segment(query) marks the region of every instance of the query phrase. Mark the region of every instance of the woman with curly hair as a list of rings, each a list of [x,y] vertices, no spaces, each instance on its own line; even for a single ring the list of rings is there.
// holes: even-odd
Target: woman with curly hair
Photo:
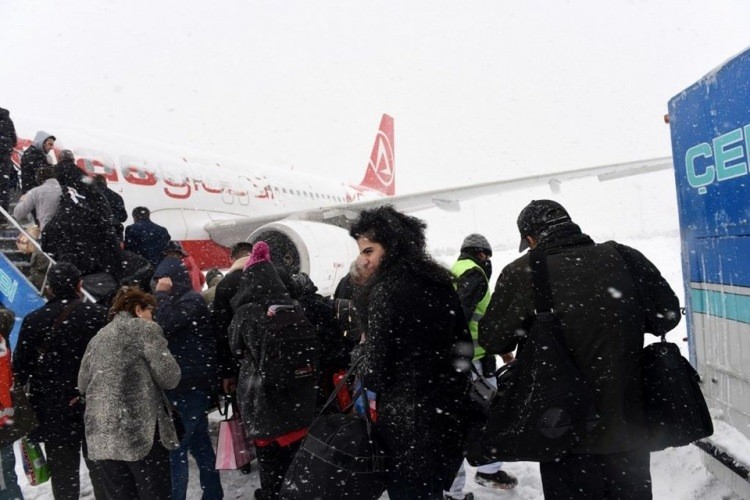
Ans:
[[[161,329],[152,319],[155,302],[153,297],[137,288],[122,288],[115,297],[110,313],[111,320],[89,343],[83,358],[78,377],[79,391],[86,396],[85,431],[89,457],[101,466],[107,499],[171,499],[171,482],[169,450],[175,449],[179,443],[174,426],[168,411],[163,390],[175,388],[180,379],[180,368],[169,350]]]
[[[359,262],[369,277],[358,300],[358,313],[364,315],[360,324],[365,325],[362,374],[366,388],[376,393],[377,419],[376,431],[391,460],[388,469],[388,493],[391,500],[442,498],[443,490],[448,488],[461,462],[470,406],[465,390],[468,382],[467,367],[473,351],[472,342],[449,271],[438,264],[427,254],[424,231],[426,226],[421,220],[399,213],[389,205],[362,212],[349,231],[359,246]]]

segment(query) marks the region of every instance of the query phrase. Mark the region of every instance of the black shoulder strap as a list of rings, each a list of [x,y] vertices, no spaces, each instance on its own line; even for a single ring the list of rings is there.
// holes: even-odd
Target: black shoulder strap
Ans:
[[[76,299],[67,304],[58,317],[57,317],[52,326],[53,329],[57,329],[68,317],[72,311],[81,301],[80,299]]]
[[[54,338],[56,331],[60,326],[68,317],[75,307],[82,302],[80,299],[76,299],[69,302],[63,309],[52,324],[50,329],[44,337],[42,342],[38,350],[41,354],[45,354],[49,351],[52,344],[55,339]]]
[[[534,295],[534,300],[537,318],[543,320],[545,315],[553,313],[553,306],[551,289],[549,281],[549,275],[547,261],[547,256],[543,250],[535,249],[529,252],[530,265],[532,274],[532,284]]]

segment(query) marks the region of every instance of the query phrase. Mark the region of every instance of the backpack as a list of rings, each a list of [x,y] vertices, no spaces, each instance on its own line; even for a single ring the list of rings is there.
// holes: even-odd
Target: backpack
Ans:
[[[257,304],[246,304],[238,309],[231,327],[244,330],[246,320],[254,323],[252,345],[246,352],[253,365],[249,381],[252,415],[244,409],[244,418],[250,423],[248,431],[256,438],[272,438],[310,426],[315,414],[316,388],[320,373],[320,346],[314,327],[304,314],[300,305],[295,301],[271,305],[257,317],[259,309]]]

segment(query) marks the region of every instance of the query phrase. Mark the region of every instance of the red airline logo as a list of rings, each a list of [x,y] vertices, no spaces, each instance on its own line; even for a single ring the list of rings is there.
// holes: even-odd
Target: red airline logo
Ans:
[[[383,186],[390,186],[393,182],[394,178],[393,173],[395,172],[391,163],[394,156],[392,146],[388,137],[383,131],[379,131],[377,136],[376,153],[374,156],[375,164],[373,164],[373,157],[369,161],[369,167]]]

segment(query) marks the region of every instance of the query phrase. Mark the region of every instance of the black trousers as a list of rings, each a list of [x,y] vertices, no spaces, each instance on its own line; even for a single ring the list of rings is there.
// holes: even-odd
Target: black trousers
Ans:
[[[77,441],[72,442],[53,440],[44,440],[47,463],[50,471],[52,489],[55,500],[77,500],[80,496],[80,478],[79,474],[81,451],[89,470],[89,474],[96,498],[103,499],[104,495],[101,478],[101,473],[96,462],[88,460],[85,442]]]
[[[570,499],[583,500],[652,500],[652,486],[650,472],[650,452],[641,450],[605,455],[572,454],[558,461],[539,463],[545,500],[566,500]]]
[[[284,448],[275,442],[266,446],[257,446],[256,451],[263,499],[277,499],[282,485],[284,477],[292,461],[303,440],[299,440]]]
[[[150,451],[143,459],[136,461],[104,460],[96,462],[101,467],[103,483],[107,500],[171,500],[171,474],[169,452],[156,440]]]

